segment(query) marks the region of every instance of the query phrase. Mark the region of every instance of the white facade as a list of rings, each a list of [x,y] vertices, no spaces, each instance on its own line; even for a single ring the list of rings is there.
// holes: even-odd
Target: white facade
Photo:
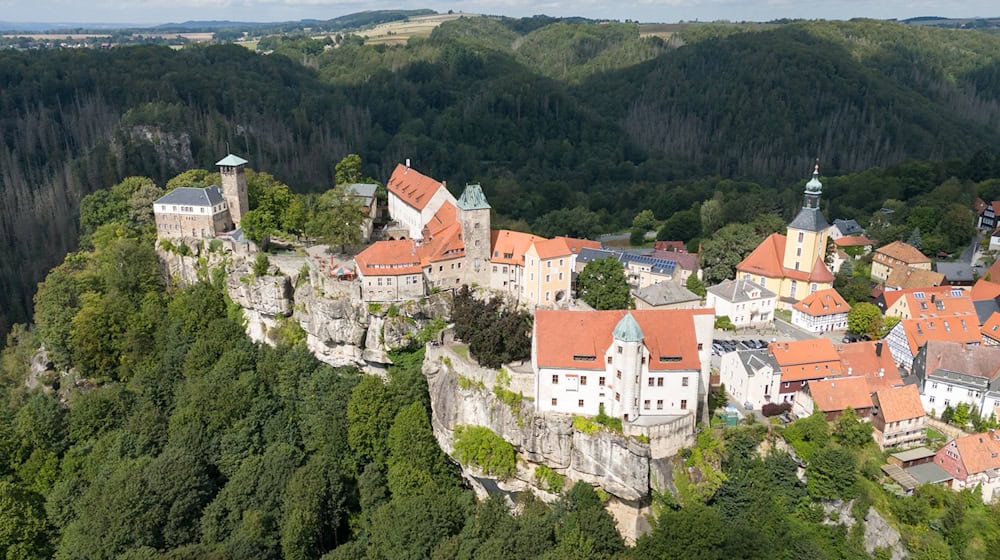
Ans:
[[[191,206],[167,204],[154,204],[154,214],[175,214],[189,216],[213,216],[227,210],[227,206],[224,201],[211,207],[207,206]]]
[[[847,329],[847,313],[840,313],[817,316],[812,316],[793,307],[792,314],[792,323],[795,325],[812,332],[826,332],[834,330]]]
[[[423,236],[422,232],[423,228],[433,217],[445,202],[450,202],[457,205],[457,200],[442,184],[423,208],[419,210],[400,198],[390,190],[388,194],[388,209],[390,217],[408,229],[409,239],[422,240]]]
[[[780,389],[780,379],[781,371],[773,359],[768,356],[767,350],[728,352],[722,356],[720,366],[720,380],[725,386],[726,392],[734,398],[740,404],[751,403],[754,409],[758,410],[764,405],[775,401]]]
[[[742,280],[739,282],[746,282],[752,287],[749,293],[749,299],[732,301],[715,293],[709,288],[706,295],[706,307],[714,307],[716,317],[728,316],[733,325],[741,327],[764,324],[772,322],[777,304],[777,295],[763,289],[748,281]]]
[[[954,407],[963,402],[979,411],[985,411],[984,416],[988,417],[995,410],[1000,406],[1000,393],[991,392],[988,388],[971,386],[967,384],[946,380],[940,377],[932,376],[926,380],[921,392],[921,400],[925,411],[929,414],[933,410],[938,417],[944,410],[946,406]],[[983,380],[985,386],[988,380]]]

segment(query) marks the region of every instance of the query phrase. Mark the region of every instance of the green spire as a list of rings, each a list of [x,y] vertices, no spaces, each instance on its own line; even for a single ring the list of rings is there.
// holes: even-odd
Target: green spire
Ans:
[[[644,337],[642,330],[638,323],[629,311],[623,317],[616,326],[613,332],[614,339],[625,342],[641,342]]]
[[[486,197],[479,184],[472,184],[467,186],[458,200],[458,207],[464,210],[490,209],[491,207],[488,203]]]

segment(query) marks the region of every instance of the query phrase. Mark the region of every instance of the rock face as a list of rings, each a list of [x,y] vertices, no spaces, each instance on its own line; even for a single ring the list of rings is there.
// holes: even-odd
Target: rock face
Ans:
[[[871,555],[878,549],[888,549],[891,555],[891,560],[902,560],[908,558],[908,553],[901,540],[900,533],[887,522],[874,508],[870,507],[865,518],[864,546],[867,553]]]
[[[424,372],[428,380],[433,412],[432,423],[436,437],[446,451],[452,451],[454,430],[458,425],[476,425],[488,427],[516,447],[520,456],[530,463],[547,465],[572,480],[581,480],[598,485],[611,494],[627,501],[638,501],[649,495],[649,446],[627,437],[604,430],[587,434],[573,428],[572,418],[566,415],[536,413],[529,401],[512,407],[481,386],[473,384],[463,388],[458,375],[433,352],[429,351],[424,363]]]

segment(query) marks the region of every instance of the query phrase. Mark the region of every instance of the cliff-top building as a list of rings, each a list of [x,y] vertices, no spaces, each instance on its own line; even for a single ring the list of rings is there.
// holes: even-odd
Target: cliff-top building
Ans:
[[[244,170],[247,161],[230,153],[216,164],[220,170],[222,187],[214,185],[202,188],[188,187],[178,187],[154,202],[153,208],[158,238],[213,238],[234,230],[239,227],[242,216],[249,210],[246,180]]]

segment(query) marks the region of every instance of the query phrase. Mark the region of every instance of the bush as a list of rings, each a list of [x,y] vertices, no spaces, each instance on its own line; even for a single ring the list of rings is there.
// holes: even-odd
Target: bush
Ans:
[[[256,257],[252,267],[253,274],[258,277],[264,276],[268,274],[270,265],[267,253],[259,252]]]
[[[566,477],[545,465],[538,465],[534,472],[534,478],[543,488],[550,492],[558,494],[561,493],[565,485]]]
[[[736,331],[736,328],[731,321],[729,317],[724,315],[716,318],[714,327],[719,330]]]
[[[586,417],[577,415],[573,419],[573,428],[581,432],[588,434],[592,434],[601,429],[599,424],[598,424]]]
[[[463,464],[470,464],[478,466],[485,473],[496,476],[501,479],[509,478],[515,473],[517,457],[514,447],[500,436],[488,428],[480,426],[458,426],[455,430],[455,442],[454,451],[456,459]]]
[[[622,420],[619,418],[613,417],[606,415],[603,405],[601,405],[598,414],[595,418],[596,422],[605,426],[619,433],[623,432]]]
[[[792,407],[791,403],[785,402],[783,403],[768,403],[762,406],[761,411],[764,417],[771,417],[790,412]]]

